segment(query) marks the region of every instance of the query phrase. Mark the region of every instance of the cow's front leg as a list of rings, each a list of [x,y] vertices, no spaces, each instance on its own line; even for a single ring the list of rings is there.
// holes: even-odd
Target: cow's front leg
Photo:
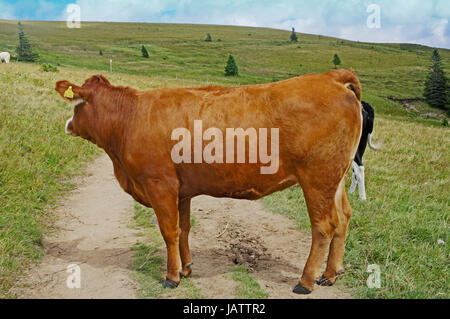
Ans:
[[[178,199],[178,192],[172,184],[161,181],[154,182],[149,182],[149,187],[148,194],[158,220],[159,227],[166,244],[167,250],[167,272],[166,279],[163,283],[163,287],[168,288],[173,288],[177,287],[180,281],[181,259],[180,260],[179,241],[180,232],[179,222]]]
[[[181,276],[186,277],[190,275],[192,271],[192,261],[189,246],[189,234],[191,226],[190,217],[190,208],[191,198],[180,200],[179,205],[180,223],[180,227],[181,231],[179,239],[179,244],[180,254],[182,265]]]

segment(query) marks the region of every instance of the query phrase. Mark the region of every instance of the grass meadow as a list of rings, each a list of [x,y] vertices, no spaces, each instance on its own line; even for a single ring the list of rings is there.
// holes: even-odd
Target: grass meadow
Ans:
[[[38,63],[31,64],[14,62],[0,65],[0,297],[10,297],[8,292],[17,277],[42,255],[42,236],[52,225],[52,209],[61,195],[74,186],[71,179],[100,152],[96,147],[81,139],[65,138],[64,121],[72,115],[72,109],[53,90],[55,81],[65,78],[80,85],[91,74],[104,73],[115,85],[128,85],[140,89],[170,86],[193,86],[209,84],[232,85],[269,82],[307,73],[329,71],[334,53],[338,53],[343,63],[340,67],[356,69],[363,87],[363,99],[374,106],[376,114],[374,138],[383,145],[380,151],[368,150],[365,154],[367,201],[359,201],[356,195],[349,195],[353,211],[345,259],[347,272],[339,284],[351,287],[355,297],[370,298],[449,298],[449,251],[448,247],[450,143],[448,129],[441,124],[446,114],[419,101],[416,110],[408,111],[400,104],[387,97],[420,99],[432,49],[418,45],[361,43],[314,35],[299,34],[299,43],[290,44],[288,31],[258,28],[222,26],[162,24],[82,23],[81,29],[68,29],[63,22],[46,22],[24,21],[25,31],[40,56]],[[293,187],[264,199],[263,203],[274,212],[284,214],[296,220],[300,228],[310,228],[300,187]],[[161,292],[151,290],[158,278],[159,258],[145,264],[146,256],[153,256],[160,244],[150,240],[136,246],[135,270],[143,287],[143,296],[158,296]],[[14,51],[18,41],[17,22],[0,20],[0,51]],[[240,296],[264,298],[265,292],[252,288],[252,281],[238,268],[230,275],[243,284]],[[367,265],[376,263],[381,267],[382,284],[380,289],[367,289]],[[224,77],[223,71],[229,53],[236,58],[240,73],[239,77]],[[450,50],[441,49],[445,71],[450,71]],[[59,72],[44,72],[40,67],[45,62],[58,67]],[[190,298],[202,297],[194,287],[187,287],[186,294]],[[140,45],[145,45],[151,56],[147,59],[141,58]],[[137,223],[142,226],[144,213],[136,208]],[[109,59],[113,60],[113,73],[108,75]],[[213,42],[205,42],[206,33],[211,33]],[[425,116],[431,112],[438,113],[437,118]]]

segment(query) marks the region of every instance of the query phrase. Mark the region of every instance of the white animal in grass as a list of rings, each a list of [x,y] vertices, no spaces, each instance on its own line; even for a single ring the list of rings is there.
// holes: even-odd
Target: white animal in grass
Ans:
[[[10,54],[7,52],[1,52],[0,55],[0,64],[4,62],[3,61],[6,63],[9,63],[10,59]]]

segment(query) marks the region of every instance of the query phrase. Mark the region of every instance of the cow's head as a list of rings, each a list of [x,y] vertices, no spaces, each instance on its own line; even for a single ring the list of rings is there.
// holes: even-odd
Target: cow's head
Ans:
[[[99,109],[101,107],[100,103],[99,96],[103,90],[111,87],[110,83],[103,75],[94,75],[86,80],[81,87],[64,80],[56,82],[55,90],[67,101],[76,104],[74,108],[74,115],[66,121],[65,129],[66,133],[75,136],[79,136],[95,143],[95,133],[92,131],[95,126],[101,112]]]

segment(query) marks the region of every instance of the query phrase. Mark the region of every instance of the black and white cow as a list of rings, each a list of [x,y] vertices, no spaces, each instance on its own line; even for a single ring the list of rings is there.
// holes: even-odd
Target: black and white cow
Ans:
[[[363,109],[362,108],[363,122],[363,127],[360,142],[353,162],[352,163],[352,171],[353,169],[352,182],[348,193],[352,194],[355,190],[358,185],[359,191],[359,198],[362,200],[366,200],[366,195],[364,177],[364,167],[362,162],[362,158],[366,148],[367,144],[373,149],[379,149],[379,147],[372,144],[371,140],[372,136],[374,121],[374,110],[372,106],[368,103],[362,101]]]

